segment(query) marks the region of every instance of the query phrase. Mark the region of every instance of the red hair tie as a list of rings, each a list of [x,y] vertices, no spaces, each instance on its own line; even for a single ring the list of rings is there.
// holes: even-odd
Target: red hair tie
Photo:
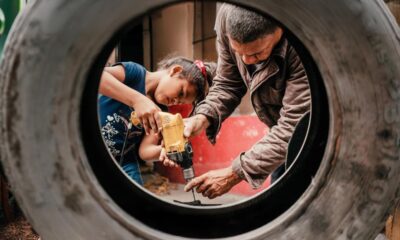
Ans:
[[[199,60],[195,60],[194,62],[196,65],[200,70],[203,76],[207,83],[208,83],[207,75],[206,70],[206,68],[203,62],[204,61]]]

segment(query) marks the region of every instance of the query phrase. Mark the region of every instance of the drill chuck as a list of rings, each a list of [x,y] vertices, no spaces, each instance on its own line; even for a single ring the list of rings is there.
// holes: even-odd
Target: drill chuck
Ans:
[[[191,145],[188,141],[185,145],[184,150],[183,152],[175,152],[167,153],[168,159],[172,160],[178,164],[183,170],[183,174],[184,178],[186,181],[190,181],[195,176],[194,173],[193,165],[192,161],[193,155],[193,150]]]
[[[183,173],[184,179],[188,182],[192,179],[193,179],[195,175],[194,176],[194,171],[193,167],[191,167],[189,168],[183,169]]]

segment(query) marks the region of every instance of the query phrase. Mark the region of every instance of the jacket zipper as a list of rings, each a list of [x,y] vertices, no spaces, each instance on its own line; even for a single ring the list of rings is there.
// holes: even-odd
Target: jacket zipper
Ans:
[[[250,89],[250,100],[255,113],[256,113],[257,117],[261,120],[262,119],[259,115],[258,110],[257,112],[254,106],[254,102],[253,97],[254,92],[259,88],[259,86],[268,81],[269,79],[277,74],[279,70],[279,67],[276,67],[276,68],[265,80],[261,81],[252,89]]]

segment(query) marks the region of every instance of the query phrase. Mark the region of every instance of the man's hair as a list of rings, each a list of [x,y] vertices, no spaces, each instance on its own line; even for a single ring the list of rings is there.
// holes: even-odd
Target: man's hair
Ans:
[[[232,39],[242,44],[248,43],[272,33],[274,33],[278,26],[276,22],[272,19],[264,16],[257,13],[231,4],[229,10],[227,14],[227,32]]]

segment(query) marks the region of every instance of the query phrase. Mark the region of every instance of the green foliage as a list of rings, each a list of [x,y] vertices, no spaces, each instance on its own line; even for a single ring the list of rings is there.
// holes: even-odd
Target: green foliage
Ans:
[[[3,12],[1,8],[0,9],[0,36],[4,33],[5,27],[5,17]]]

